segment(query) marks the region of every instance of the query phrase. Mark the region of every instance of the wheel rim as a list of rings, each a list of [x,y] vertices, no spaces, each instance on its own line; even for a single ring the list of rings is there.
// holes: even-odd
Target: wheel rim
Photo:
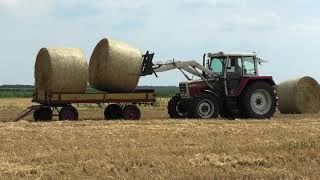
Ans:
[[[186,116],[187,112],[185,111],[183,111],[182,104],[180,100],[178,103],[177,101],[176,107],[176,111],[178,115],[182,117]]]
[[[63,116],[64,118],[62,119],[67,120],[76,120],[76,118],[75,114],[71,111],[65,111]]]
[[[215,108],[213,103],[209,100],[202,100],[201,102],[200,100],[198,107],[198,111],[199,115],[203,118],[211,118],[214,112],[214,110]]]
[[[263,115],[269,112],[270,108],[271,110],[272,101],[270,93],[267,93],[269,92],[263,89],[261,89],[256,91],[252,94],[250,102],[251,102],[251,107],[254,113],[261,115]]]
[[[76,109],[70,106],[71,107],[64,107],[60,110],[59,115],[59,119],[62,120],[68,120],[73,121],[78,120],[78,114]]]
[[[134,106],[128,106],[124,109],[123,114],[124,119],[129,120],[136,120],[140,119],[140,112],[138,108]]]
[[[127,119],[132,119],[130,120],[134,119],[137,119],[138,115],[137,115],[136,111],[133,110],[133,109],[129,109],[126,111],[126,115]]]

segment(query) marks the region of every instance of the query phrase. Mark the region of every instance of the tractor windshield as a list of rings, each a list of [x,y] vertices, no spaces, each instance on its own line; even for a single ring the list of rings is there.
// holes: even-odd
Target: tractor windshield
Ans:
[[[215,57],[211,59],[210,67],[210,71],[211,69],[215,74],[219,75],[219,76],[224,74],[225,60],[227,58],[223,57]]]

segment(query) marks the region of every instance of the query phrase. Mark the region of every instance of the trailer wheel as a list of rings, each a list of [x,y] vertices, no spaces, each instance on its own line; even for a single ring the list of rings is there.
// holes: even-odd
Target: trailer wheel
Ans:
[[[104,114],[105,120],[114,120],[121,119],[122,117],[122,109],[119,105],[115,104],[112,104],[108,105],[105,109]]]
[[[136,105],[129,105],[127,106],[123,109],[122,116],[125,120],[139,120],[141,117],[141,113],[139,109]]]
[[[42,107],[41,107],[38,109],[34,111],[33,116],[34,120],[38,122],[41,121],[51,121],[52,119],[52,111],[50,107],[46,107],[44,106]]]
[[[59,120],[78,120],[78,113],[77,109],[72,106],[66,106],[62,107],[62,108],[59,113]]]

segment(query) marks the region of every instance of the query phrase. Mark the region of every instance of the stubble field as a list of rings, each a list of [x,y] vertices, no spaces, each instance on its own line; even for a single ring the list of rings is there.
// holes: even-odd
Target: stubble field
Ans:
[[[142,108],[142,121],[116,121],[108,122],[103,120],[103,109],[91,107],[80,107],[80,121],[74,122],[58,122],[35,123],[31,121],[31,116],[20,122],[11,122],[17,114],[30,104],[30,99],[0,99],[0,179],[14,179],[18,178],[29,179],[132,179],[320,179],[320,115],[286,115],[276,114],[272,120],[239,120],[231,121],[222,119],[214,120],[173,120],[168,118],[165,107],[152,108],[148,107]]]

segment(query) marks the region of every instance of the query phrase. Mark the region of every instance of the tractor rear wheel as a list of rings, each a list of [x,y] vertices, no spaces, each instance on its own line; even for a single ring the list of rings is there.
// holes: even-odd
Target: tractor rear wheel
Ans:
[[[122,117],[122,109],[119,105],[115,104],[111,104],[109,105],[105,108],[104,115],[105,119],[108,120],[114,120],[121,119]]]
[[[172,118],[184,118],[188,117],[189,112],[188,111],[186,102],[185,102],[181,99],[180,95],[174,95],[170,100],[167,107],[168,113],[171,119]]]
[[[277,99],[275,91],[273,87],[269,84],[265,82],[257,82],[248,86],[241,97],[241,102],[243,114],[244,114],[246,118],[264,119],[271,118],[274,114],[276,110],[277,103]]]
[[[34,120],[37,121],[51,121],[52,119],[52,111],[50,107],[46,107],[45,106],[41,107],[38,109],[34,111],[33,116]]]
[[[66,106],[62,107],[59,113],[59,120],[78,120],[78,113],[77,109],[72,106]]]
[[[128,120],[139,120],[141,117],[141,113],[139,109],[136,105],[127,105],[123,110],[122,115],[123,119]]]
[[[217,118],[219,114],[219,104],[218,99],[214,96],[207,93],[204,93],[199,96],[195,98],[192,104],[192,116],[195,118],[201,118],[206,119],[213,118]]]

